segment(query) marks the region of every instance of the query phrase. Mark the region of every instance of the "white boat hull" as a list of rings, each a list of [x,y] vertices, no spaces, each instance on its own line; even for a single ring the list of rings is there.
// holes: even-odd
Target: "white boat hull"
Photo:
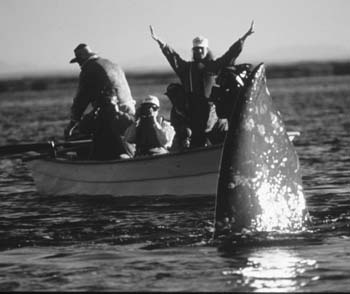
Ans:
[[[201,148],[185,151],[187,152],[143,157],[133,159],[106,161],[71,161],[64,159],[39,159],[27,162],[39,193],[47,195],[102,195],[125,196],[148,196],[171,195],[181,196],[190,195],[216,195],[222,144],[205,148]],[[292,142],[295,136],[299,136],[300,132],[288,132],[289,138]]]
[[[216,195],[216,186],[219,170],[219,165],[222,145],[192,150],[182,153],[169,154],[125,160],[117,160],[104,162],[98,161],[70,161],[62,159],[39,159],[27,162],[39,193],[51,195],[65,195],[69,194],[84,195],[142,196],[173,195],[181,196],[188,195]]]

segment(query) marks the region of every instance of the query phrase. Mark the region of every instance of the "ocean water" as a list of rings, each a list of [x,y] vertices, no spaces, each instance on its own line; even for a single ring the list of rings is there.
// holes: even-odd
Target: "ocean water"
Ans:
[[[301,135],[294,140],[302,169],[304,191],[312,223],[304,233],[279,235],[263,234],[255,239],[229,246],[212,241],[215,195],[180,198],[175,197],[115,198],[108,196],[94,197],[73,195],[56,197],[38,194],[29,171],[20,158],[0,158],[0,291],[202,291],[295,292],[344,292],[350,290],[350,76],[319,77],[267,80],[273,100],[283,116],[288,131],[300,131]],[[27,142],[45,141],[51,137],[62,138],[74,89],[60,89],[40,92],[22,92],[0,93],[0,145]],[[133,94],[139,101],[145,94],[155,94],[162,98],[163,114],[168,116],[169,104],[163,95],[167,81],[130,84]]]

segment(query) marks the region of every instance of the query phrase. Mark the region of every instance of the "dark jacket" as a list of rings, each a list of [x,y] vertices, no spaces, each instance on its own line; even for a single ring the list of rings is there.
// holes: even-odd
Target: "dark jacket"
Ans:
[[[82,66],[79,78],[79,84],[77,93],[73,101],[73,104],[71,108],[71,119],[74,121],[79,121],[86,108],[90,103],[94,109],[110,105],[117,105],[120,111],[133,115],[135,114],[135,102],[132,97],[130,89],[124,73],[120,66],[106,59],[105,59],[96,56],[86,61],[86,63]]]
[[[211,102],[208,101],[212,88],[215,83],[215,78],[219,71],[225,67],[234,64],[235,60],[239,55],[242,50],[244,41],[239,38],[228,50],[224,55],[216,59],[209,58],[199,61],[184,61],[177,52],[169,46],[165,44],[161,46],[162,51],[173,69],[179,78],[187,94],[189,109],[189,115],[190,127],[192,131],[192,146],[203,146],[205,143],[205,134],[211,131],[218,119],[215,109],[215,105]]]
[[[184,61],[177,52],[168,45],[165,45],[161,47],[163,53],[179,78],[187,93],[192,93],[198,96],[209,98],[213,84],[215,83],[215,77],[221,69],[228,65],[232,65],[241,52],[243,47],[243,41],[240,39],[234,43],[225,54],[215,60],[207,58],[201,61]]]
[[[87,129],[89,129],[84,132],[92,134],[93,140],[92,150],[90,156],[91,159],[105,160],[117,158],[121,153],[127,153],[121,137],[124,133],[127,127],[134,121],[135,107],[135,102],[131,95],[130,89],[124,73],[120,66],[106,59],[95,56],[93,56],[82,65],[79,80],[78,91],[73,101],[71,109],[71,121],[80,121],[81,127],[78,129],[83,129],[86,118],[88,118]],[[82,115],[90,103],[93,109],[90,115],[85,115],[82,121]]]

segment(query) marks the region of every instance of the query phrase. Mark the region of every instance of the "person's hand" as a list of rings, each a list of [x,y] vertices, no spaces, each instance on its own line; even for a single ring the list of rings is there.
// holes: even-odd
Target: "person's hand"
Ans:
[[[228,121],[228,120],[223,118],[222,119],[218,119],[217,124],[216,122],[216,127],[219,131],[224,132],[224,131],[228,131],[228,126],[229,128]]]
[[[244,40],[250,35],[254,33],[254,20],[253,22],[252,20],[251,25],[249,29],[241,39]]]
[[[151,36],[154,40],[158,42],[159,39],[158,38],[154,32],[153,27],[152,25],[148,26],[150,27]]]
[[[151,109],[150,107],[150,115],[156,123],[157,122],[159,121],[157,121],[158,113],[159,113],[158,110],[154,110],[153,106]]]
[[[77,122],[71,120],[64,130],[64,136],[65,140],[67,140],[72,136],[73,132],[77,125]]]
[[[165,124],[167,122],[165,121],[163,116],[159,116],[158,121],[160,125],[162,125],[164,121]]]
[[[154,32],[153,27],[151,24],[150,27],[151,37],[160,45],[164,45],[164,41],[163,43]]]

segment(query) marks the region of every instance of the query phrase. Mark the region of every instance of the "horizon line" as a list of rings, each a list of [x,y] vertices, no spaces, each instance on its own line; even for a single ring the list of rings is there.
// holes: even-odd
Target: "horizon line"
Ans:
[[[60,77],[65,77],[67,78],[76,76],[76,71],[56,70],[44,70],[32,71],[28,70],[26,71],[21,71],[13,72],[8,74],[4,73],[0,73],[0,80],[10,79],[12,80],[21,79],[40,78],[49,77],[47,78]],[[346,58],[330,58],[328,59],[319,60],[310,59],[290,61],[282,61],[260,62],[249,62],[255,66],[261,63],[267,64],[270,66],[287,66],[303,64],[318,64],[341,63],[350,63],[350,59]],[[156,68],[152,68],[152,72],[147,66],[141,66],[137,68],[135,67],[124,67],[124,72],[128,75],[136,76],[140,75],[151,74],[172,74],[176,75],[171,68],[166,68],[166,66],[159,66]]]

